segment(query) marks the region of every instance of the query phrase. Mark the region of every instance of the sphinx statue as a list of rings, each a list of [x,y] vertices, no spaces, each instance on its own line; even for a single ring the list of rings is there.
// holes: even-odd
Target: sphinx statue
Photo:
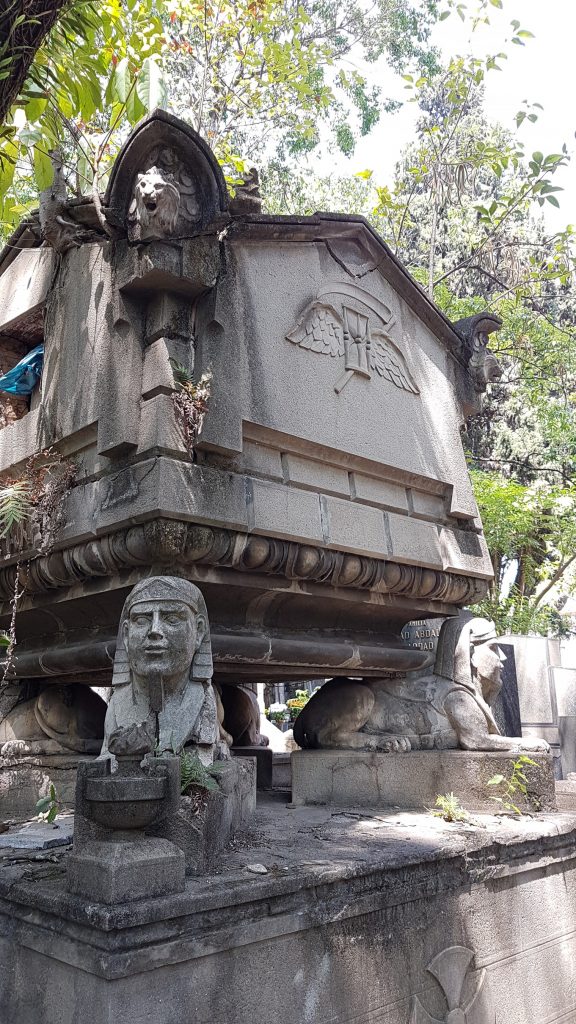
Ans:
[[[490,708],[501,689],[501,671],[504,655],[497,643],[494,623],[464,611],[459,616],[445,621],[441,629],[433,673],[414,678],[404,676],[382,679],[353,680],[340,678],[329,681],[315,694],[299,715],[294,725],[294,740],[303,748],[329,748],[389,752],[406,752],[413,750],[460,748],[481,751],[548,751],[547,741],[534,737],[524,738],[502,736]]]
[[[16,704],[0,722],[0,757],[55,755],[75,753],[82,754],[96,754],[101,746],[106,708],[105,701],[87,686],[78,684],[60,685],[50,683],[45,686],[37,696]]]
[[[110,737],[118,730],[134,725],[146,726],[155,740],[155,753],[178,753],[188,746],[194,747],[203,764],[211,764],[215,757],[229,756],[225,743],[221,743],[217,699],[211,680],[213,670],[208,618],[204,599],[199,589],[187,580],[174,577],[161,576],[145,579],[136,585],[125,601],[120,621],[112,682],[112,695],[106,715],[104,740],[101,756],[112,756],[109,746]]]

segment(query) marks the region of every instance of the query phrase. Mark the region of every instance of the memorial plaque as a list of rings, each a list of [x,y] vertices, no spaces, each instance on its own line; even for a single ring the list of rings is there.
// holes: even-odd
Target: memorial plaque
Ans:
[[[436,651],[441,626],[444,620],[440,618],[431,618],[433,619],[415,620],[406,624],[402,631],[401,635],[403,642],[411,647],[421,650],[435,653]]]

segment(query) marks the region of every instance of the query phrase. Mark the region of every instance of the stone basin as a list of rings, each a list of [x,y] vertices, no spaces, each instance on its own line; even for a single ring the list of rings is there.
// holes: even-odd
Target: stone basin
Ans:
[[[91,778],[86,779],[85,799],[90,804],[90,815],[93,820],[107,829],[144,829],[153,822],[158,815],[167,793],[167,781],[165,777],[150,777],[143,775],[111,777]]]

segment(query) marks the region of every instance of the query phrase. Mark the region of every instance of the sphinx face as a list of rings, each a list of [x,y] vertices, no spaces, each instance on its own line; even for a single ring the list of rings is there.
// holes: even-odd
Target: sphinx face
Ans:
[[[485,699],[489,703],[496,699],[501,689],[502,683],[501,679],[502,667],[506,657],[496,641],[492,639],[478,646],[472,654],[472,663],[475,670]]]
[[[197,649],[201,642],[205,628],[202,617],[196,615],[188,605],[178,601],[162,600],[137,603],[131,609],[128,620],[123,624],[124,640],[130,666],[135,675],[141,678],[160,675],[166,680],[178,678],[188,673]]]

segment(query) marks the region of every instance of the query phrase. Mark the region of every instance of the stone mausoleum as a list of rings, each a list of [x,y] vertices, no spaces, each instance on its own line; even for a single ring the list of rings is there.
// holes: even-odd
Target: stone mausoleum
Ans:
[[[109,1024],[120,1019],[135,1024],[546,1024],[574,1021],[576,817],[557,814],[548,743],[540,738],[507,735],[495,711],[502,663],[492,623],[463,610],[483,599],[492,572],[459,435],[500,368],[486,346],[499,321],[488,313],[449,323],[363,218],[324,213],[302,218],[265,215],[253,178],[231,198],[215,156],[190,126],[159,110],[137,126],[118,155],[101,202],[68,199],[57,159],[53,184],[0,256],[0,385],[38,366],[38,385],[4,401],[0,434],[0,481],[32,493],[30,514],[3,537],[0,565],[1,624],[16,631],[0,692],[0,788],[4,818],[28,818],[53,783],[59,802],[75,805],[73,849],[10,827],[0,852],[0,1007],[12,1024]],[[296,720],[291,793],[256,791],[256,769],[264,755],[254,685],[329,678]],[[495,818],[488,782],[496,773],[508,780],[521,753],[530,757],[521,819]],[[454,825],[428,811],[440,793],[455,793],[473,815]],[[414,622],[427,622],[438,648],[408,640]]]

